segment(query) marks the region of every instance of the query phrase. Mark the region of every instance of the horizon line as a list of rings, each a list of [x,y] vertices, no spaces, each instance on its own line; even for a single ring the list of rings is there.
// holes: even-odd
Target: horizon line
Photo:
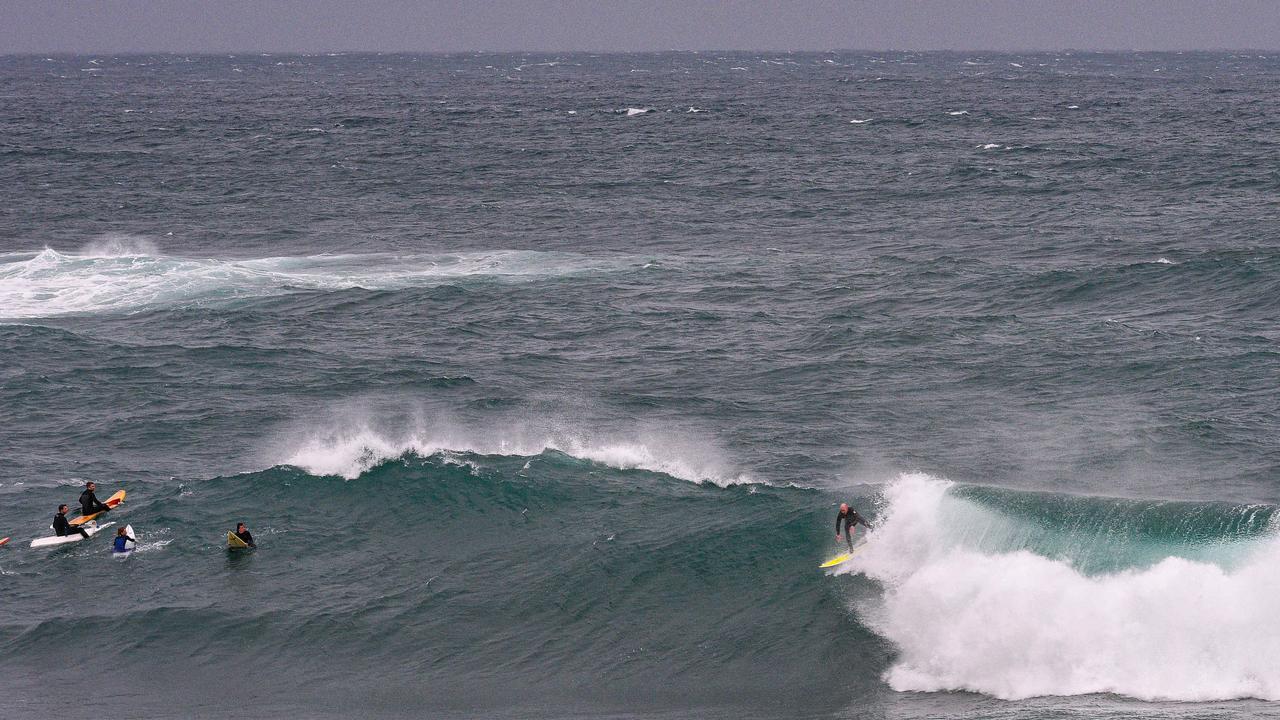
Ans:
[[[1001,55],[1015,54],[1074,53],[1102,54],[1113,53],[1127,54],[1240,53],[1280,53],[1280,48],[1166,48],[1162,49],[1126,48],[1095,48],[1077,47],[1001,49],[975,48],[941,48],[919,49],[891,48],[844,48],[810,49],[728,48],[617,50],[577,49],[516,49],[406,50],[335,49],[301,50],[149,50],[143,49],[76,51],[63,50],[0,52],[0,57],[9,58],[51,56],[75,57],[96,55],[141,56],[171,55],[176,56],[240,56],[389,55],[447,56],[472,55],[549,54],[585,54],[609,56],[674,54],[732,53],[833,54],[919,53],[923,54],[978,53]]]

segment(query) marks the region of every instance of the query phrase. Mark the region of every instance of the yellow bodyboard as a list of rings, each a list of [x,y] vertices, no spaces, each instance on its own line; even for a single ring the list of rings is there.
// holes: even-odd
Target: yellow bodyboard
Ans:
[[[227,543],[228,549],[240,549],[247,548],[250,546],[231,531],[228,531],[227,536]]]
[[[126,491],[120,489],[103,503],[113,509],[123,502],[126,496]],[[70,526],[77,526],[94,519],[103,513],[99,512],[91,514],[77,517],[69,521]]]

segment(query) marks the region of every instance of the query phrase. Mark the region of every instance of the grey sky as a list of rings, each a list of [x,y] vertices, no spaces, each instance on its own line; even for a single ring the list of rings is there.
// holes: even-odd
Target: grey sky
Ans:
[[[142,51],[196,52],[377,50],[382,51],[565,50],[759,49],[763,50],[888,49],[1274,49],[1280,46],[1280,0],[916,0],[783,0],[751,2],[732,0],[532,0],[503,2],[475,0],[0,0],[0,53],[111,52]]]

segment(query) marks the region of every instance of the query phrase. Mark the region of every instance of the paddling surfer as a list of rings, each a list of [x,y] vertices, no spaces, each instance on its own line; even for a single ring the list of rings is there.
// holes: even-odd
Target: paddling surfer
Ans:
[[[132,542],[136,544],[136,540],[128,535],[128,527],[120,527],[117,531],[117,535],[114,541],[114,545],[113,552],[118,553],[123,553],[128,550],[127,543]]]
[[[83,537],[87,539],[89,535],[83,527],[75,526],[71,526],[65,515],[69,509],[66,504],[61,504],[53,521],[53,527],[56,536],[62,537],[77,532]]]
[[[244,542],[250,547],[256,547],[252,536],[243,522],[239,522],[236,527],[235,536]]]
[[[842,533],[842,522],[844,526],[843,534],[850,551],[853,549],[852,538],[855,531],[855,525],[861,524],[869,530],[872,528],[869,523],[846,503],[841,503],[839,511],[836,520],[836,538],[837,542],[841,539]]]
[[[98,500],[95,493],[96,489],[96,483],[89,481],[86,486],[79,499],[82,515],[88,516],[96,513],[109,511],[111,508],[104,503]]]

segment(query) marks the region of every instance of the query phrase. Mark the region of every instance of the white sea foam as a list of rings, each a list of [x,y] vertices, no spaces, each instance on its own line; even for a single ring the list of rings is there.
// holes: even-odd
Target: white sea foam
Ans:
[[[483,428],[466,427],[437,420],[416,419],[400,429],[387,429],[356,412],[333,415],[320,429],[294,433],[278,442],[269,463],[296,466],[314,475],[330,475],[353,479],[382,463],[411,453],[422,457],[439,456],[446,462],[468,465],[474,473],[478,468],[471,459],[460,458],[460,454],[532,457],[551,451],[621,469],[641,469],[661,473],[692,482],[709,482],[723,486],[757,482],[746,474],[733,469],[715,444],[687,432],[637,430],[632,436],[615,433],[583,431],[550,421],[510,421]]]
[[[981,146],[980,145],[980,149],[988,150],[993,149],[997,149],[1003,147],[999,144],[995,143],[988,143]]]
[[[865,119],[851,119],[850,122],[852,124],[864,124],[872,122],[872,118],[867,118]]]
[[[304,291],[330,291],[348,289],[391,290],[434,285],[468,278],[518,280],[638,268],[642,260],[616,257],[603,258],[567,253],[500,250],[433,254],[358,254],[273,257],[241,260],[166,256],[146,239],[112,235],[90,243],[75,254],[46,249],[37,254],[0,255],[0,317],[12,319],[77,314],[133,312],[161,307],[190,307]]]
[[[1167,258],[1163,257],[1159,257],[1158,259],[1153,262],[1159,264],[1172,265],[1177,263]]]
[[[947,494],[948,483],[922,475],[901,476],[885,490],[883,510],[866,551],[852,561],[847,572],[862,572],[884,584],[884,595],[859,607],[869,625],[897,647],[900,655],[884,677],[898,691],[974,691],[1006,699],[1110,692],[1146,700],[1206,701],[1245,698],[1280,700],[1280,613],[1276,613],[1275,598],[1280,596],[1280,542],[1273,538],[1256,541],[1245,561],[1231,569],[1171,556],[1149,567],[1090,577],[1063,560],[1026,552],[984,552],[956,541],[968,525],[989,521],[993,511]]]
[[[134,552],[134,554],[140,554],[153,552],[161,550],[173,542],[173,538],[151,541],[147,541],[144,536],[144,539],[137,542]]]

